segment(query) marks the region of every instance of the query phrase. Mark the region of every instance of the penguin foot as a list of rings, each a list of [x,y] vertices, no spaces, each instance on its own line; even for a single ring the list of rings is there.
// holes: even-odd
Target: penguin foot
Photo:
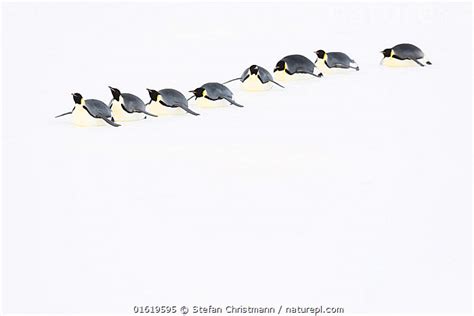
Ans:
[[[427,61],[426,63],[427,65],[431,65],[433,64],[429,61]]]

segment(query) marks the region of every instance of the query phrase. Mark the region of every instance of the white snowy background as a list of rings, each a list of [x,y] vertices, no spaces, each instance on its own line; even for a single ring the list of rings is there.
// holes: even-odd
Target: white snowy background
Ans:
[[[469,313],[471,306],[471,4],[379,4],[243,3],[223,4],[215,3],[149,3],[3,4],[3,140],[3,274],[5,312],[66,312],[131,313],[133,305],[194,304],[341,306],[348,312],[388,312]],[[361,72],[290,83],[265,93],[242,92],[237,82],[229,85],[244,108],[196,109],[202,116],[163,117],[125,124],[121,127],[75,128],[70,117],[52,118],[73,108],[72,91],[108,102],[111,97],[108,84],[149,100],[145,88],[175,88],[184,92],[210,81],[224,81],[238,76],[253,62],[271,70],[279,59],[298,52],[314,60],[315,49],[346,52],[360,64]],[[433,67],[398,69],[380,67],[381,50],[406,41],[421,47],[433,62]]]

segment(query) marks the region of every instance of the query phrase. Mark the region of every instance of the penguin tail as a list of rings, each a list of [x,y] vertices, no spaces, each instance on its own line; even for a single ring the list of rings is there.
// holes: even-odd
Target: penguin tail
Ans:
[[[113,118],[111,119],[110,119],[103,117],[102,119],[107,123],[112,126],[117,127],[122,126],[119,124],[115,123]]]
[[[233,105],[237,106],[238,107],[244,107],[244,106],[239,104],[232,99],[227,97],[224,97],[225,101],[226,100]]]
[[[72,114],[72,111],[68,112],[55,116],[55,118],[57,118],[67,115]]]
[[[188,113],[193,115],[196,116],[200,115],[200,114],[193,111],[188,107],[181,104],[177,104],[175,105],[179,107]]]
[[[159,117],[157,115],[150,113],[145,110],[144,109],[143,113],[149,116],[155,117]]]

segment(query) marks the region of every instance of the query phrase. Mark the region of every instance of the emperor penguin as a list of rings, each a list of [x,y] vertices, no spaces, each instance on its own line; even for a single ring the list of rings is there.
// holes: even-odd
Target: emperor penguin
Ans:
[[[215,82],[211,82],[205,84],[200,87],[190,91],[189,92],[193,93],[193,96],[187,99],[189,100],[194,97],[197,102],[198,106],[203,107],[218,107],[225,105],[221,102],[224,100],[235,106],[240,107],[244,107],[233,100],[233,93],[227,87],[220,83]]]
[[[174,89],[163,89],[158,91],[151,89],[147,89],[149,93],[151,99],[147,106],[147,110],[151,113],[155,115],[160,115],[181,114],[186,112],[196,116],[200,114],[191,110],[188,105],[188,101],[184,95],[180,92]]]
[[[298,75],[303,74],[307,74],[316,77],[322,77],[323,73],[319,72],[316,74],[314,73],[315,69],[315,64],[311,60],[304,56],[300,55],[290,55],[281,59],[276,65],[274,69],[274,73],[275,77],[278,81],[287,81],[297,79]]]
[[[105,123],[115,127],[121,126],[114,122],[110,108],[103,102],[99,100],[93,99],[89,99],[85,100],[80,93],[74,93],[72,94],[75,105],[72,111],[61,114],[55,117],[58,118],[70,114],[72,114],[73,123],[77,126],[83,127],[98,126],[105,125]]]
[[[241,85],[244,90],[251,91],[263,91],[271,89],[274,84],[282,88],[284,88],[283,86],[273,80],[273,78],[270,72],[264,68],[260,66],[256,65],[252,65],[246,69],[239,78],[232,79],[223,83],[226,84],[233,81],[240,80],[242,84]]]
[[[385,66],[392,67],[407,67],[419,65],[419,66],[423,67],[426,65],[431,65],[432,63],[426,59],[423,51],[419,48],[412,44],[404,43],[402,44],[398,44],[391,48],[384,49],[381,53],[383,54],[383,58],[380,63]]]
[[[345,72],[348,70],[352,70],[359,71],[359,67],[355,61],[346,54],[341,52],[327,52],[327,53],[323,50],[318,50],[314,52],[317,56],[315,63],[316,67],[325,75],[328,74],[332,74],[340,72]]]
[[[131,121],[136,120],[145,119],[147,115],[155,117],[157,116],[146,111],[146,106],[144,102],[138,97],[132,94],[126,93],[121,93],[119,89],[108,86],[113,96],[113,97],[109,104],[112,111],[114,117],[116,121]]]

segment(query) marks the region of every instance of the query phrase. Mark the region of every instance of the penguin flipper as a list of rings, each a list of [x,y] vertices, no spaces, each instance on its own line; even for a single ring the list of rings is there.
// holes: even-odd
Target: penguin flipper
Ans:
[[[185,106],[181,104],[175,104],[175,106],[177,106],[182,109],[188,113],[196,116],[200,115],[200,114],[193,111],[186,106]]]
[[[244,106],[237,103],[232,99],[228,97],[222,97],[230,103],[238,107],[244,107]]]
[[[273,80],[268,80],[271,82],[277,85],[282,88],[286,88],[285,87],[278,83]]]
[[[117,127],[121,126],[122,125],[118,124],[111,120],[107,118],[103,117],[100,119],[102,119],[107,123],[112,126]]]
[[[72,111],[68,112],[55,116],[55,118],[57,118],[67,115],[72,114]]]
[[[420,62],[416,59],[410,59],[412,60],[416,63],[422,67],[426,66]]]
[[[239,78],[235,78],[227,81],[222,84],[226,84],[237,80],[241,80],[240,76]]]
[[[146,115],[154,117],[159,117],[157,115],[150,113],[145,110],[143,110],[142,113],[146,114]]]

